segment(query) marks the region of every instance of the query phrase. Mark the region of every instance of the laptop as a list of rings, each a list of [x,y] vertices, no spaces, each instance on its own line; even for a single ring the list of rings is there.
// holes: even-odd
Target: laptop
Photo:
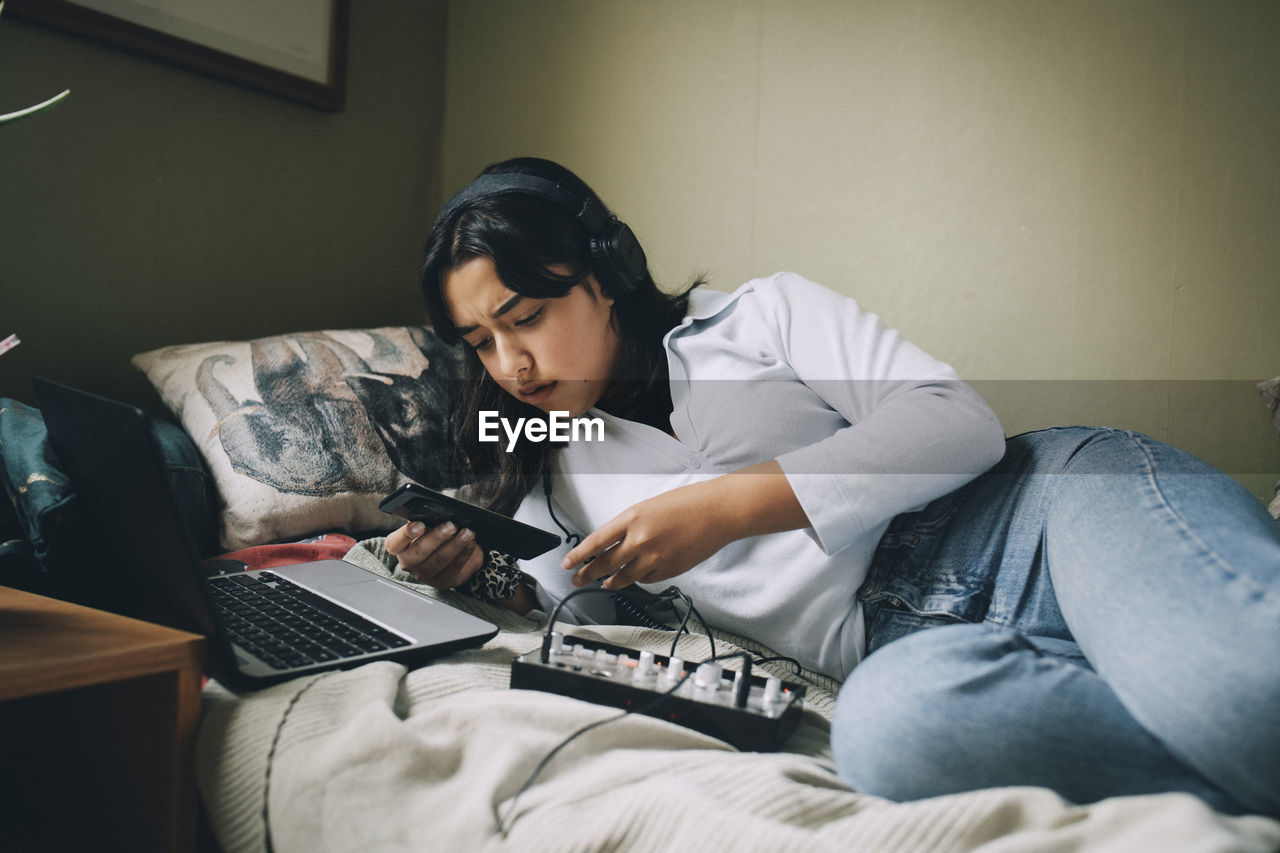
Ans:
[[[200,561],[180,515],[161,449],[147,417],[140,409],[36,376],[32,383],[55,452],[72,482],[105,554],[98,571],[113,572],[132,616],[206,636],[206,672],[221,683],[239,690],[255,689],[303,675],[388,659],[413,666],[454,650],[481,645],[496,634],[498,626],[342,560],[327,560],[215,575]]]

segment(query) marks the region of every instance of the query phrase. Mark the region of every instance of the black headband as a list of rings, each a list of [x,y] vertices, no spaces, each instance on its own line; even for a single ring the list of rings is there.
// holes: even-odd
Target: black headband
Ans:
[[[527,195],[551,201],[578,219],[591,235],[599,234],[609,219],[598,202],[591,197],[570,190],[551,180],[523,173],[482,174],[466,186],[450,199],[433,223],[432,233],[455,214],[460,207],[477,199],[515,194]]]

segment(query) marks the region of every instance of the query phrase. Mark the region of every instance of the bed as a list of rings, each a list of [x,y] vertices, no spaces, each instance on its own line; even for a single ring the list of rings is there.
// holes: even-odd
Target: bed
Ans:
[[[984,850],[999,851],[1280,850],[1280,823],[1260,816],[1224,816],[1184,794],[1118,798],[1081,806],[1037,788],[998,788],[902,804],[854,792],[834,774],[827,728],[838,682],[776,663],[764,668],[807,687],[801,723],[776,753],[739,752],[720,740],[674,724],[563,696],[508,687],[512,659],[540,644],[545,625],[466,596],[415,585],[385,552],[380,534],[394,521],[376,512],[376,500],[406,478],[445,487],[443,412],[457,361],[425,328],[319,331],[258,340],[171,347],[135,358],[178,423],[156,422],[192,537],[208,556],[228,553],[259,565],[338,549],[350,561],[495,622],[501,632],[483,647],[449,655],[412,671],[388,662],[300,679],[240,696],[213,681],[206,686],[196,763],[210,849],[226,851],[591,850]],[[63,597],[90,596],[94,587],[77,558],[86,546],[68,535],[78,524],[74,493],[41,438],[39,412],[7,400],[0,415],[0,448],[15,513],[3,520],[26,544],[28,564]],[[672,632],[618,625],[566,629],[584,637],[666,654],[671,649]],[[706,635],[681,635],[676,653],[692,662],[710,654]],[[753,640],[715,633],[716,645],[769,654]]]

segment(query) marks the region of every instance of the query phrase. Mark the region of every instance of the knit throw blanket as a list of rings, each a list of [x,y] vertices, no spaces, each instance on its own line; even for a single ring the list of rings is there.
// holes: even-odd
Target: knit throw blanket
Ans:
[[[561,696],[508,689],[510,661],[540,643],[541,626],[499,609],[445,594],[444,598],[493,620],[503,630],[491,643],[412,671],[390,662],[300,679],[239,698],[214,684],[208,689],[197,752],[201,791],[218,839],[226,853],[353,851],[687,851],[998,851],[1271,850],[1280,848],[1280,823],[1259,817],[1224,817],[1185,794],[1119,798],[1075,807],[1043,788],[1001,788],[899,804],[854,792],[833,772],[827,740],[835,688],[830,679],[778,673],[809,684],[801,725],[778,754],[740,753],[712,737],[668,723]],[[625,627],[574,628],[575,633],[664,653],[670,650],[671,633]],[[390,574],[378,544],[362,543],[347,558],[372,572]],[[528,788],[521,789],[542,760],[573,731],[607,719],[557,753]],[[678,652],[688,661],[709,654],[707,637],[683,637]]]

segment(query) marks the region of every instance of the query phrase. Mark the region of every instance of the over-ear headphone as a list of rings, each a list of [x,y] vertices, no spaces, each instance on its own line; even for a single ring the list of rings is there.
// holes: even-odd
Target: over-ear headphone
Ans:
[[[433,231],[453,216],[460,207],[479,198],[515,194],[526,195],[550,201],[566,211],[580,222],[589,235],[589,249],[596,278],[613,298],[624,298],[635,290],[647,277],[647,261],[643,250],[628,225],[605,211],[593,197],[569,190],[552,180],[524,173],[498,173],[479,176],[455,195],[445,206],[433,224]]]

